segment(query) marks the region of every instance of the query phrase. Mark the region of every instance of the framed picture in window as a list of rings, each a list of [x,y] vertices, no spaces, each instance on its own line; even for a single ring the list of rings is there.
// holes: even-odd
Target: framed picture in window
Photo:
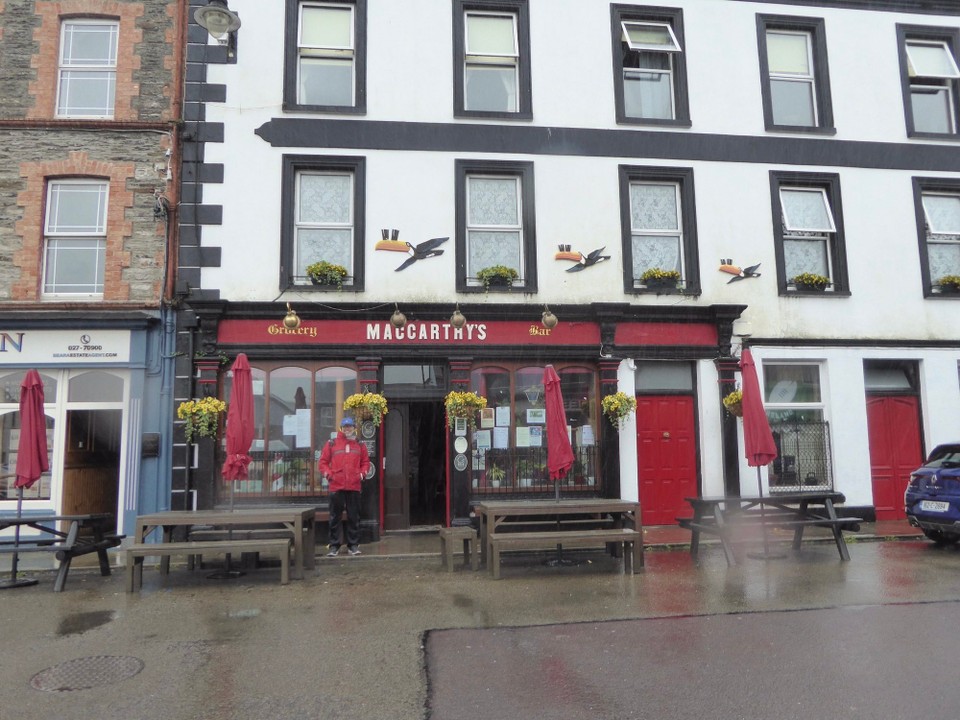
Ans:
[[[540,424],[546,424],[546,412],[545,408],[531,408],[526,410],[527,425]]]

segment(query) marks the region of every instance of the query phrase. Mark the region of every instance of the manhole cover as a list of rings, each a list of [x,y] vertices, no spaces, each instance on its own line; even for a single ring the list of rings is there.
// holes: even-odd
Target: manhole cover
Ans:
[[[34,689],[44,691],[69,691],[86,689],[115,683],[138,674],[144,667],[143,661],[137,658],[128,656],[93,656],[68,661],[41,671],[32,677],[30,683]]]

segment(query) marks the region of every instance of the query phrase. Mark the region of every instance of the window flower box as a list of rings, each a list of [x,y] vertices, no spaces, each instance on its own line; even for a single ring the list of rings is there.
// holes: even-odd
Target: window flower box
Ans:
[[[343,281],[347,277],[348,273],[347,269],[343,266],[323,261],[307,265],[306,272],[312,283],[316,285],[335,287],[339,290],[342,290]]]
[[[661,290],[676,289],[681,277],[679,271],[659,268],[649,268],[641,274],[639,279],[646,288],[652,290]]]
[[[831,282],[829,277],[813,273],[800,273],[789,280],[798,291],[815,292],[824,292]]]

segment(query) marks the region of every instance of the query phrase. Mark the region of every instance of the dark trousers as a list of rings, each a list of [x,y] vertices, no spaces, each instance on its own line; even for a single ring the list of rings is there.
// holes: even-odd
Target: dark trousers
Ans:
[[[359,546],[359,520],[361,495],[359,491],[340,490],[332,493],[329,499],[329,546],[338,548],[342,545],[341,520],[342,514],[345,508],[347,513],[346,534],[346,543],[348,547],[353,548]]]

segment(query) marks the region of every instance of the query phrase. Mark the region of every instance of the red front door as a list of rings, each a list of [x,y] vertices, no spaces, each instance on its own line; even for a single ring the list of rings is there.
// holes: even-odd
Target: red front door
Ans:
[[[923,461],[919,424],[919,407],[917,398],[913,396],[890,396],[870,395],[867,400],[867,415],[873,496],[877,520],[891,520],[905,518],[903,498],[912,471],[921,465]]]
[[[696,452],[693,397],[684,395],[658,395],[654,396],[638,396],[636,409],[639,495],[643,525],[676,524],[676,517],[688,514],[689,506],[683,501],[687,497],[697,495]]]

